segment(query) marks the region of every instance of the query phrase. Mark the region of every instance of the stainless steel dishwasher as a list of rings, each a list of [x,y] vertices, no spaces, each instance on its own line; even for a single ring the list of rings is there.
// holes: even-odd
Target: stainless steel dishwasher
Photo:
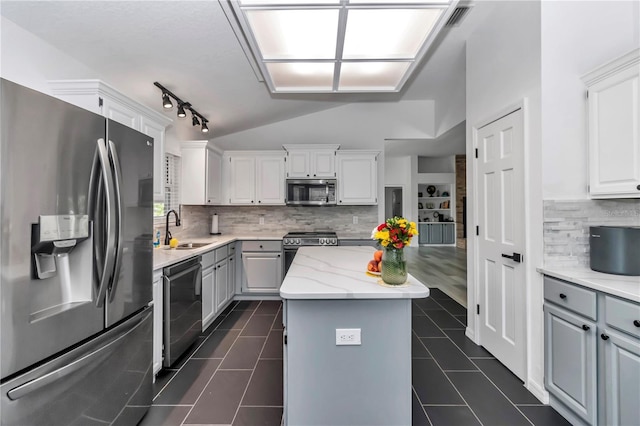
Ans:
[[[163,367],[170,367],[191,345],[197,338],[201,331],[202,323],[202,306],[201,297],[202,279],[201,256],[197,256],[171,266],[164,268],[164,299],[163,332],[164,356]]]

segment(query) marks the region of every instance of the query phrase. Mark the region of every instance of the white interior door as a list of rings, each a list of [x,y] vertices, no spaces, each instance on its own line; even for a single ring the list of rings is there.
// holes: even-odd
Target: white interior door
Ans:
[[[525,267],[515,254],[524,255],[525,239],[524,178],[524,146],[523,113],[520,109],[479,129],[477,134],[478,152],[477,168],[479,225],[478,250],[480,323],[479,327],[480,343],[515,374],[524,380],[526,361]]]

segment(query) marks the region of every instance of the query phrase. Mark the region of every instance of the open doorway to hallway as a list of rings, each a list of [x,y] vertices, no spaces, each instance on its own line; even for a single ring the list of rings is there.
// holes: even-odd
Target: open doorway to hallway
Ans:
[[[466,249],[459,248],[454,246],[441,247],[435,246],[422,246],[420,247],[410,247],[405,250],[408,264],[409,272],[417,279],[422,282],[430,288],[438,288],[465,307],[467,306],[467,258]]]

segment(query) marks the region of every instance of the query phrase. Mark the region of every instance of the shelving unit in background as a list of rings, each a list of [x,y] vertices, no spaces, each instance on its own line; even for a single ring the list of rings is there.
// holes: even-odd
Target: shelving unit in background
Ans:
[[[418,216],[420,222],[426,222],[427,217],[432,222],[438,222],[439,220],[433,213],[437,212],[440,215],[444,215],[445,218],[450,218],[454,217],[453,210],[454,205],[453,204],[453,185],[449,184],[418,184],[418,195],[423,195],[418,197]],[[436,187],[436,191],[432,196],[428,196],[427,189],[430,185]]]
[[[453,183],[418,183],[418,190],[419,245],[455,245],[455,223],[446,221],[455,217],[455,187]],[[434,186],[436,190],[431,197],[426,189],[430,186]],[[444,216],[444,221],[439,217]],[[437,218],[434,213],[438,213]]]

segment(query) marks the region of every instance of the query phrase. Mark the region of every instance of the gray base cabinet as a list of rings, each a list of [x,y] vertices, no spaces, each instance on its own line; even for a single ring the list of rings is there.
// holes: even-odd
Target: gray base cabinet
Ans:
[[[596,327],[594,323],[566,310],[547,303],[544,308],[545,312],[545,385],[548,391],[570,408],[586,422],[592,424],[596,423],[596,405],[597,397],[596,374]]]
[[[421,223],[419,226],[419,244],[455,244],[455,223]]]
[[[283,261],[282,256],[282,241],[244,241],[242,244],[242,293],[261,293],[265,294],[274,293],[278,293],[282,280]]]
[[[640,304],[625,300],[550,277],[544,277],[545,344],[545,387],[550,392],[551,405],[575,424],[597,425],[640,425]]]

